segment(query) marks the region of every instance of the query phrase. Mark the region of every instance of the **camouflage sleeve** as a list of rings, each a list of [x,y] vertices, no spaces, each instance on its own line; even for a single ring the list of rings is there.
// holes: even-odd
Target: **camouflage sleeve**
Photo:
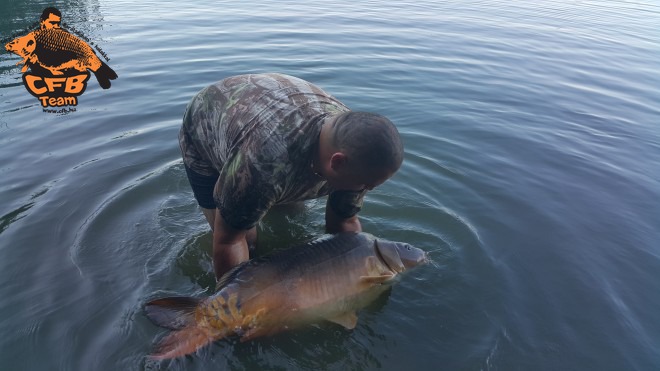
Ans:
[[[261,171],[249,161],[248,156],[239,152],[224,166],[214,190],[214,200],[222,216],[227,223],[234,228],[244,230],[254,227],[261,219],[275,202],[278,197],[274,183],[269,181],[270,175]]]
[[[335,191],[330,194],[327,203],[328,207],[331,207],[336,215],[342,218],[347,219],[357,214],[362,209],[364,195],[366,194],[367,190],[361,191]]]

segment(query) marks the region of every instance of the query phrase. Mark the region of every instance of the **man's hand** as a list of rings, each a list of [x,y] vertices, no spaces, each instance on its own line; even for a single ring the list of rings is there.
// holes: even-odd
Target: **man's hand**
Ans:
[[[235,229],[226,223],[218,209],[216,208],[213,232],[213,266],[217,281],[228,271],[239,264],[249,259],[249,252],[246,237],[248,231]]]

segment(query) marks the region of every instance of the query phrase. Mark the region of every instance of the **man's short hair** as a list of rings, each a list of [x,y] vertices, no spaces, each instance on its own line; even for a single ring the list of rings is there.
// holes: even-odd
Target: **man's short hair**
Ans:
[[[398,131],[392,122],[384,116],[375,113],[350,111],[340,114],[336,119],[333,126],[333,144],[348,156],[350,162],[357,158],[357,165],[365,170],[374,171],[397,171],[403,160],[403,145]]]
[[[47,7],[42,13],[40,20],[40,21],[44,21],[48,19],[50,14],[53,14],[61,18],[61,13],[57,8],[51,7]]]

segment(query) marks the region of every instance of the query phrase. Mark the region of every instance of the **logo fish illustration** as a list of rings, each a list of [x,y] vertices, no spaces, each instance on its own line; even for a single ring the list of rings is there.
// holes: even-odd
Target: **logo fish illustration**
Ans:
[[[63,75],[64,71],[71,70],[82,72],[90,70],[94,73],[101,87],[107,90],[111,85],[110,80],[117,79],[117,74],[109,66],[98,58],[90,46],[79,38],[60,28],[51,28],[49,29],[41,29],[31,32],[24,36],[17,38],[6,45],[7,51],[14,53],[23,58],[23,65],[22,72],[26,72],[29,67],[37,66],[48,71],[54,76]]]
[[[6,50],[23,58],[17,65],[22,64],[23,80],[28,91],[39,99],[44,107],[71,105],[77,105],[76,97],[84,92],[89,75],[89,71],[93,72],[100,86],[104,89],[110,88],[111,81],[118,77],[115,71],[99,58],[94,51],[87,43],[61,27],[61,12],[55,8],[49,7],[43,11],[40,21],[40,28],[13,40],[5,45]]]

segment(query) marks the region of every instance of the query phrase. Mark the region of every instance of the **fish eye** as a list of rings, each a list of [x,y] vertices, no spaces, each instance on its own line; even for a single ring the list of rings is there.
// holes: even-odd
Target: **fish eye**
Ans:
[[[412,249],[410,245],[406,245],[406,249],[409,251],[413,250]]]
[[[32,46],[30,45],[34,44],[34,40],[30,40],[27,42],[27,46]]]

